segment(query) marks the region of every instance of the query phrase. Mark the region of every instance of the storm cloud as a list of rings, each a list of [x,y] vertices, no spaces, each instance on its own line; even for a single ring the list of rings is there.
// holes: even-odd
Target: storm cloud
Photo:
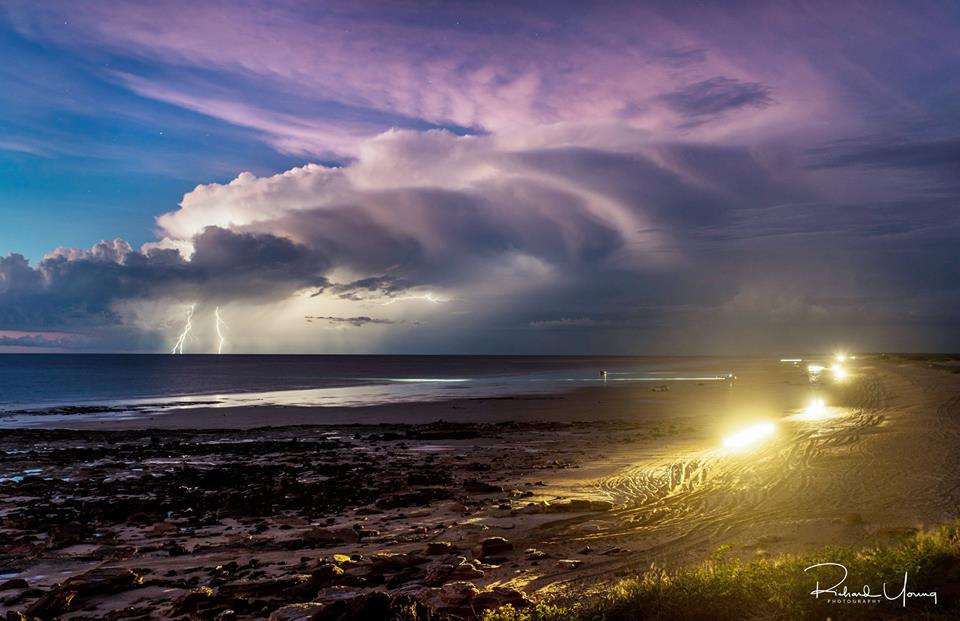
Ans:
[[[958,16],[941,7],[891,4],[887,14],[825,3],[815,11],[781,4],[766,11],[615,3],[584,12],[583,5],[556,3],[547,16],[525,5],[501,5],[496,20],[473,4],[449,3],[409,15],[406,7],[377,11],[355,4],[277,12],[259,1],[229,12],[208,4],[165,2],[135,8],[93,1],[82,11],[54,1],[38,9],[13,1],[2,13],[19,36],[85,58],[110,58],[110,71],[90,61],[98,79],[131,98],[179,111],[180,131],[195,133],[198,117],[225,135],[235,131],[286,162],[282,167],[243,153],[253,163],[189,181],[156,215],[154,231],[134,246],[106,230],[89,249],[57,248],[33,263],[14,251],[0,259],[0,330],[83,333],[79,341],[45,340],[60,347],[167,350],[188,309],[196,307],[197,351],[210,346],[213,310],[219,308],[230,327],[232,351],[329,351],[561,353],[719,352],[828,347],[841,340],[852,348],[950,349],[960,346],[960,278],[954,249],[960,238],[960,185],[955,180],[960,122],[952,102],[960,66],[952,50]],[[842,36],[822,27],[822,18],[846,24]],[[24,337],[17,347],[44,346],[43,335]],[[29,146],[28,136],[12,135],[9,142]],[[316,324],[364,329],[316,330]],[[923,30],[923,44],[904,33]]]

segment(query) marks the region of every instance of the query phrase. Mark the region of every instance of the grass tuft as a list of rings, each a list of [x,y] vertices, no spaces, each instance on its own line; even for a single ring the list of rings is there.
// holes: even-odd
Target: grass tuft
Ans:
[[[781,620],[820,619],[954,619],[960,609],[960,521],[934,530],[918,533],[894,545],[862,548],[848,547],[829,547],[815,553],[780,556],[746,562],[728,556],[728,546],[720,547],[710,559],[694,567],[671,572],[654,568],[637,577],[605,585],[600,593],[584,602],[566,603],[541,603],[524,610],[506,607],[486,613],[483,621],[637,621],[656,620],[717,621],[749,619]],[[833,596],[821,595],[819,599],[810,594],[819,579],[821,590],[832,586],[841,576],[839,568],[824,568],[805,573],[804,568],[823,562],[841,563],[849,570],[849,576],[845,584],[851,592],[860,592],[866,583],[874,594],[881,593],[885,581],[891,597],[900,594],[904,572],[908,572],[908,591],[923,592],[937,591],[937,605],[928,598],[908,599],[906,607],[882,597],[874,604],[832,603]]]

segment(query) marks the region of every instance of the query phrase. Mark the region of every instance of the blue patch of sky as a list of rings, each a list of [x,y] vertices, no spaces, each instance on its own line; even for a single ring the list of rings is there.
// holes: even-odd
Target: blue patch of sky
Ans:
[[[265,146],[259,133],[171,105],[141,97],[105,76],[103,65],[91,66],[92,59],[65,54],[61,48],[25,39],[0,23],[0,57],[7,59],[0,71],[0,185],[0,256],[16,251],[35,261],[58,245],[86,247],[104,238],[123,237],[135,245],[153,239],[154,216],[174,209],[184,193],[201,183],[226,182],[243,170],[265,175],[307,162],[304,157],[285,155]]]

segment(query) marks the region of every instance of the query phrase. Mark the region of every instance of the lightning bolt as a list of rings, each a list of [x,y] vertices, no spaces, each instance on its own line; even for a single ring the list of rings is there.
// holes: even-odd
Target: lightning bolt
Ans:
[[[184,345],[186,340],[192,329],[192,317],[196,304],[192,304],[189,309],[186,318],[185,324],[183,330],[179,336],[170,354],[183,354]]]
[[[227,327],[221,316],[219,306],[215,308],[216,331],[219,340],[218,347],[218,355],[222,354],[222,350],[225,343],[225,338],[223,330]]]

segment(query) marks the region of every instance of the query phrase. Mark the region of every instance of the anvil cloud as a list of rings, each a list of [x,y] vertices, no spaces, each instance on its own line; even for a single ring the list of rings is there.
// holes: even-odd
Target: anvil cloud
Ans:
[[[871,5],[815,3],[669,7],[660,3],[443,3],[178,3],[10,3],[1,14],[7,29],[26,44],[78,59],[74,79],[118,93],[98,123],[110,126],[110,118],[163,119],[166,131],[195,137],[198,126],[214,128],[224,145],[203,139],[203,159],[217,162],[218,172],[199,178],[200,147],[187,140],[180,152],[147,147],[126,159],[136,176],[162,168],[194,182],[156,214],[152,237],[144,233],[135,246],[106,229],[89,250],[61,246],[30,263],[14,246],[0,261],[0,328],[17,347],[166,350],[188,306],[195,303],[200,321],[218,305],[229,318],[234,351],[680,352],[761,351],[828,346],[839,340],[855,348],[945,350],[960,346],[957,200],[960,129],[954,98],[960,83],[957,9],[937,3]],[[74,145],[32,124],[45,108],[76,107],[97,117],[83,96],[53,103],[32,85],[39,111],[15,109],[18,121],[0,152],[58,163]],[[74,129],[97,155],[118,149],[85,126]],[[316,317],[344,329],[319,331],[304,318]]]

